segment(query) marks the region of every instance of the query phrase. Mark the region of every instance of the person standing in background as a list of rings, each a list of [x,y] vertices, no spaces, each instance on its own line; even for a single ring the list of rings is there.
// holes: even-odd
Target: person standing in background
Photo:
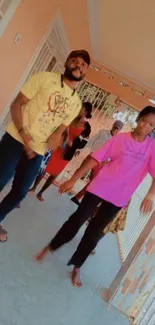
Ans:
[[[63,155],[65,148],[66,145],[69,145],[71,147],[75,139],[75,138],[79,137],[84,130],[85,126],[85,123],[87,119],[91,119],[92,115],[91,116],[92,110],[92,104],[89,102],[83,102],[82,104],[82,108],[80,112],[79,116],[76,117],[71,124],[67,129],[67,135],[68,135],[63,146],[59,146],[59,148],[52,154],[51,150],[48,150],[43,159],[40,170],[36,178],[32,187],[29,191],[29,192],[34,193],[42,180],[46,172],[46,168],[50,160],[50,174],[53,175],[53,182],[55,178],[65,167],[66,162],[63,159]],[[50,180],[49,178],[49,182],[50,184]],[[52,155],[52,160],[51,158]]]
[[[89,102],[83,102],[82,104],[82,108],[80,112],[79,116],[76,117],[70,125],[70,141],[73,141],[76,137],[80,136],[80,135],[84,129],[84,125],[86,121],[91,119],[92,117],[92,104]],[[75,131],[72,131],[73,130]]]
[[[104,145],[112,136],[116,135],[122,130],[124,125],[122,121],[118,120],[116,120],[113,124],[111,130],[102,129],[100,130],[92,137],[90,139],[88,142],[86,147],[90,148],[92,153],[96,151]]]
[[[87,51],[83,50],[77,50],[70,53],[66,61],[64,74],[49,72],[40,72],[30,78],[25,84],[11,106],[11,110],[12,121],[9,126],[0,143],[0,192],[14,175],[13,185],[10,191],[0,204],[0,241],[7,241],[7,233],[4,229],[1,224],[9,212],[16,208],[26,195],[38,172],[41,162],[46,151],[50,148],[53,152],[58,148],[62,134],[75,118],[78,116],[82,106],[81,101],[75,89],[77,85],[85,76],[90,63],[90,57]]]
[[[58,175],[62,172],[69,162],[73,157],[77,149],[79,149],[84,148],[84,147],[87,143],[91,130],[90,124],[87,122],[85,122],[85,126],[83,131],[81,135],[80,136],[75,138],[71,146],[66,143],[65,147],[61,149],[60,147],[60,153],[59,155],[58,150],[54,152],[49,162],[45,171],[45,173],[49,174],[50,175],[47,179],[45,183],[39,192],[38,191],[37,197],[41,202],[44,201],[43,194],[53,183]],[[37,180],[38,184],[40,183],[43,177]],[[36,188],[36,181],[35,183],[35,190]],[[34,187],[32,189],[34,192]]]

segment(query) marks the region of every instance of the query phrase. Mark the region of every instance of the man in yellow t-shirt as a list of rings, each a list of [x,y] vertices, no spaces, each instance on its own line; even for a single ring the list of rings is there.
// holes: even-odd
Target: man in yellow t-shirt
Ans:
[[[41,72],[31,77],[25,84],[11,106],[12,121],[7,130],[0,143],[0,192],[13,176],[15,173],[12,189],[0,204],[0,224],[11,210],[17,206],[26,195],[37,174],[39,168],[44,154],[49,148],[53,151],[58,148],[62,133],[78,115],[81,109],[81,101],[75,89],[77,85],[84,77],[90,63],[90,57],[87,51],[83,50],[79,50],[70,52],[65,64],[65,71],[63,75],[58,73],[46,72]],[[7,233],[0,225],[0,241],[7,241]]]

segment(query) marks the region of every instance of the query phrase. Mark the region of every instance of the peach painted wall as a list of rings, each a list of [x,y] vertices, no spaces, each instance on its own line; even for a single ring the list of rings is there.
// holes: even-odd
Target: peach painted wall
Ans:
[[[32,0],[23,0],[14,15],[11,21],[0,39],[0,87],[1,91],[0,98],[0,114],[6,106],[18,83],[22,77],[37,47],[48,30],[53,18],[60,9],[66,28],[67,34],[71,43],[72,48],[84,47],[90,51],[90,42],[89,37],[86,1],[82,0],[80,6],[77,1],[67,0],[46,0],[42,1]],[[22,36],[22,40],[17,46],[14,42],[14,38],[19,31]],[[85,28],[82,33],[82,37],[75,37],[76,35],[81,36],[78,33],[78,27],[80,23],[85,26]]]
[[[0,115],[7,105],[19,82],[23,75],[35,51],[45,34],[48,30],[52,20],[58,11],[61,12],[70,44],[72,49],[79,48],[84,48],[91,52],[91,46],[89,28],[89,21],[87,9],[87,0],[76,1],[68,0],[46,0],[42,1],[32,0],[22,0],[11,21],[0,39],[0,87],[1,91],[0,96]],[[148,103],[143,99],[134,94],[130,91],[119,86],[115,81],[107,79],[103,74],[94,71],[90,69],[87,78],[88,80],[109,91],[135,107],[140,109]],[[14,42],[14,39],[18,31],[22,36],[22,40],[17,46]]]

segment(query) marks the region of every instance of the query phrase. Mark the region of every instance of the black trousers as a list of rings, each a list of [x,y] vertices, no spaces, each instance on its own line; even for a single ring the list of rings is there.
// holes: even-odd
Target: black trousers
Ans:
[[[5,186],[10,180],[14,176],[12,187],[10,191],[4,198],[0,203],[0,224],[9,212],[16,208],[19,203],[24,199],[37,174],[40,167],[41,162],[43,158],[42,156],[38,154],[32,159],[28,159],[25,153],[23,144],[16,140],[10,135],[7,133],[5,133],[0,142],[0,191],[2,191]]]
[[[90,222],[77,248],[77,249],[68,263],[68,265],[73,265],[77,267],[81,267],[94,248],[95,248],[98,242],[103,236],[103,230],[116,215],[121,208],[116,206],[109,202],[102,200],[102,203],[95,216]],[[49,248],[53,251],[59,248],[73,239],[81,227],[89,218],[92,214],[94,210],[101,201],[99,197],[87,192],[84,197],[80,205],[76,211],[70,217],[67,222],[65,222],[56,235],[49,244]]]

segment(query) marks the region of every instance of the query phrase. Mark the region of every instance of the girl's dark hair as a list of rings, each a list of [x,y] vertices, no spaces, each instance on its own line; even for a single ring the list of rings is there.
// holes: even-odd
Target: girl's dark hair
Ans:
[[[82,106],[85,108],[86,113],[86,117],[87,119],[91,119],[92,115],[91,116],[92,110],[92,104],[89,102],[83,102]]]
[[[138,121],[145,116],[150,114],[154,114],[155,116],[155,107],[151,106],[146,106],[139,114],[137,118],[137,122]]]
[[[81,135],[86,138],[89,137],[89,136],[91,132],[91,127],[89,123],[90,122],[85,122],[84,127],[84,129]]]

